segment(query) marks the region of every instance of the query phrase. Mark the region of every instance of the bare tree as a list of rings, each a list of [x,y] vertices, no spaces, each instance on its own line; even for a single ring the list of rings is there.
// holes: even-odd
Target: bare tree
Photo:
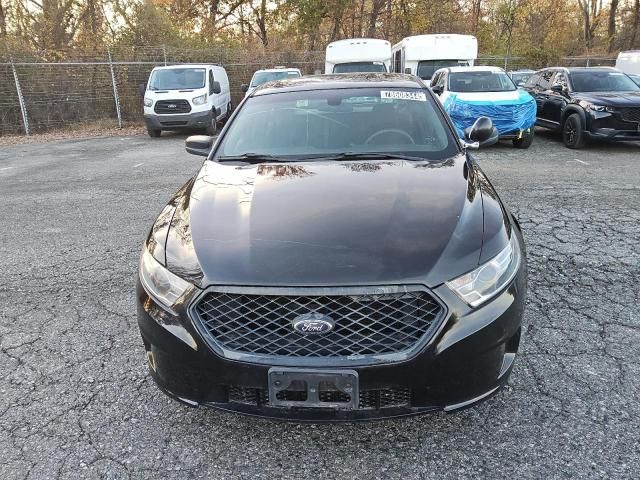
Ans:
[[[599,25],[601,16],[600,15],[602,8],[602,0],[577,0],[583,17],[583,38],[587,49],[593,48],[593,43],[595,32]]]
[[[2,3],[2,0],[0,0],[0,34],[1,36],[5,36],[7,35],[6,16],[4,7]]]
[[[637,36],[638,38],[638,32],[640,21],[640,0],[635,0],[634,9],[634,19],[633,23],[631,39],[630,38],[629,48],[631,49],[635,47]]]
[[[616,38],[616,16],[619,0],[611,0],[608,21],[608,39],[607,37],[608,44],[607,49],[610,54],[613,51]]]
[[[372,0],[371,5],[371,12],[369,16],[369,22],[368,31],[367,35],[370,37],[374,37],[376,33],[376,27],[378,18],[384,6],[385,6],[386,0]]]

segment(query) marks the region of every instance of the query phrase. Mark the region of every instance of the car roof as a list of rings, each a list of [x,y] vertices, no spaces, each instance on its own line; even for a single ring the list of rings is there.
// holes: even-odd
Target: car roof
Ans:
[[[254,74],[264,72],[270,72],[289,71],[294,71],[299,72],[300,70],[299,68],[291,67],[273,67],[275,68],[264,69],[260,69],[255,71]]]
[[[284,92],[299,91],[356,88],[369,88],[373,87],[396,88],[426,88],[426,85],[417,77],[410,75],[395,73],[351,73],[347,74],[335,74],[304,76],[293,79],[279,80],[266,83],[256,89],[252,95],[254,96]]]
[[[190,64],[186,63],[188,64],[180,64],[161,66],[154,67],[154,70],[166,70],[182,68],[206,68],[210,67],[219,66],[220,65],[212,64]]]
[[[595,66],[593,67],[548,67],[541,70],[543,71],[556,70],[560,70],[571,73],[572,72],[596,71],[618,71],[615,67],[601,66]]]
[[[492,66],[457,66],[453,67],[445,67],[450,72],[463,72],[486,71],[498,73],[499,72],[504,72],[503,68]]]

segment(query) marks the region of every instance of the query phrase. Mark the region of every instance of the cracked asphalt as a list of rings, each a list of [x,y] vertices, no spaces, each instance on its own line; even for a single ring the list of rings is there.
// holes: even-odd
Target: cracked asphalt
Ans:
[[[103,138],[0,147],[0,443],[0,479],[115,478],[365,478],[369,479],[460,478],[637,478],[640,474],[640,178],[640,145],[594,145],[582,151],[567,150],[554,135],[540,133],[528,152],[498,145],[476,155],[503,199],[521,221],[528,246],[530,281],[523,339],[509,387],[477,407],[454,414],[440,414],[372,423],[340,425],[302,425],[278,423],[181,406],[160,393],[148,376],[134,309],[134,280],[142,239],[171,194],[197,170],[201,160],[183,152],[183,136]]]

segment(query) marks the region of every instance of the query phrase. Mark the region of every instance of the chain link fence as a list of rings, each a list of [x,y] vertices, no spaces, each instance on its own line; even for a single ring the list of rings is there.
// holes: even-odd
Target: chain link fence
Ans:
[[[0,52],[0,135],[27,134],[56,129],[73,128],[83,124],[100,122],[106,126],[121,126],[125,123],[142,123],[142,101],[138,86],[146,82],[154,66],[184,63],[220,64],[226,68],[229,77],[233,104],[237,105],[242,98],[241,85],[249,82],[254,70],[282,65],[299,68],[305,74],[322,73],[324,66],[324,51],[296,51],[266,52],[216,48],[191,50],[159,46],[155,47],[120,47],[88,52],[77,51],[29,53]],[[511,70],[545,66],[528,64],[522,57],[479,57],[476,64],[498,66]],[[570,66],[615,65],[615,58],[572,57],[561,60],[560,64]]]

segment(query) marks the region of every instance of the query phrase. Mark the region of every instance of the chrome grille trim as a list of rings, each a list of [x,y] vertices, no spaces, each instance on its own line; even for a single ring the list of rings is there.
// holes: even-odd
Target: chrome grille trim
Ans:
[[[355,366],[404,361],[413,357],[426,346],[439,328],[447,312],[445,304],[423,285],[395,285],[391,286],[334,287],[265,287],[213,286],[202,292],[192,303],[189,310],[193,324],[207,344],[219,355],[229,359],[261,364],[291,366]],[[383,317],[379,304],[372,313],[365,307],[353,308],[348,304],[336,320],[337,328],[325,336],[304,337],[290,329],[290,323],[296,314],[308,312],[307,305],[297,303],[301,298],[314,306],[319,304],[314,297],[327,297],[324,301],[335,306],[353,297],[355,302],[387,300],[391,305],[383,305],[385,310],[401,317]],[[256,296],[269,298],[262,303],[245,306],[244,303],[255,301]],[[339,347],[333,348],[338,334],[343,336],[338,338]],[[273,304],[273,310],[263,308],[265,304]],[[291,299],[292,305],[281,305]],[[218,316],[223,316],[224,322],[217,321]],[[409,319],[403,326],[403,316]],[[417,311],[422,315],[410,316]],[[228,304],[221,308],[219,303]],[[357,351],[361,346],[363,354]],[[231,320],[224,316],[231,315]]]

